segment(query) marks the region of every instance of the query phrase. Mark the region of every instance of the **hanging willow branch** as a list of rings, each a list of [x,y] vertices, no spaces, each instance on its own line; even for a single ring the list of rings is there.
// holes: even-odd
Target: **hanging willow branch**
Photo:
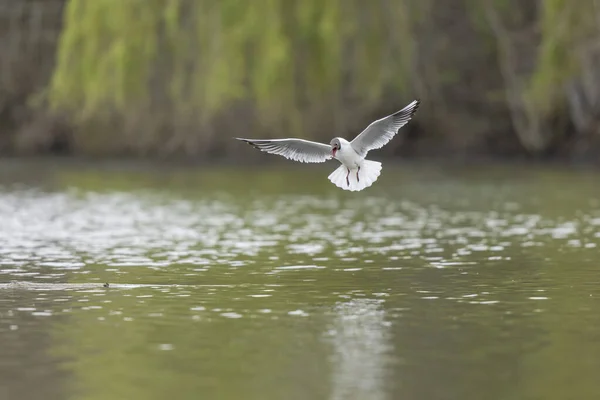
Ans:
[[[377,0],[364,7],[364,2],[356,0],[255,0],[251,2],[196,0],[70,0],[65,11],[65,26],[60,43],[57,65],[49,90],[51,106],[83,116],[97,116],[107,112],[123,113],[149,102],[157,92],[168,93],[168,103],[175,113],[192,114],[206,119],[238,100],[250,100],[265,119],[275,115],[291,119],[302,105],[331,96],[341,101],[343,87],[349,87],[375,101],[385,87],[407,87],[408,76],[405,58],[411,53],[401,54],[401,47],[395,43],[411,29],[405,17],[401,26],[389,17],[390,11],[401,12],[411,0],[401,1],[392,6],[388,0]],[[151,80],[164,86],[159,92],[151,85]]]

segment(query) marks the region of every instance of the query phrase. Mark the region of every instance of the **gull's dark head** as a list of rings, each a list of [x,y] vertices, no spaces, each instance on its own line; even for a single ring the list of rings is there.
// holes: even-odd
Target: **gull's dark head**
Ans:
[[[335,138],[331,140],[330,144],[332,149],[332,153],[333,157],[335,157],[337,150],[338,152],[341,148],[341,143],[339,139],[340,138]]]

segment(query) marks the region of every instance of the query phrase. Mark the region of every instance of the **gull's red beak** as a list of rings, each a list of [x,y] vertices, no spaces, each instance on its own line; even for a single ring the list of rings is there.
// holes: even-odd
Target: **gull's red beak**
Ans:
[[[332,148],[332,153],[333,157],[335,157],[337,150],[337,148],[335,147]]]

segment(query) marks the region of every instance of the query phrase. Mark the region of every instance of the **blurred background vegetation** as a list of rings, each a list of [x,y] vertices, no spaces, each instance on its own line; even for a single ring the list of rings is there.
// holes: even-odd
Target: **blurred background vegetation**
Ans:
[[[0,152],[7,155],[56,153],[89,156],[195,157],[217,159],[241,156],[248,159],[264,156],[230,139],[234,136],[259,137],[296,136],[328,142],[333,135],[352,137],[374,119],[396,111],[416,97],[424,102],[415,119],[382,153],[387,156],[474,158],[531,158],[595,161],[600,151],[600,29],[600,0],[250,0],[0,0]]]

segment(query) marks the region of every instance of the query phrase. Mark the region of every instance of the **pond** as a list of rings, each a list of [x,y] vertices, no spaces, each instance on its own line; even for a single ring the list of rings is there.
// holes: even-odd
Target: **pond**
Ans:
[[[282,164],[255,166],[185,166],[4,160],[0,168],[0,398],[21,399],[328,399],[590,399],[600,394],[600,276],[598,272],[600,233],[600,172],[552,166],[445,166],[385,163],[380,180],[363,192],[343,192],[326,179],[335,166]]]

